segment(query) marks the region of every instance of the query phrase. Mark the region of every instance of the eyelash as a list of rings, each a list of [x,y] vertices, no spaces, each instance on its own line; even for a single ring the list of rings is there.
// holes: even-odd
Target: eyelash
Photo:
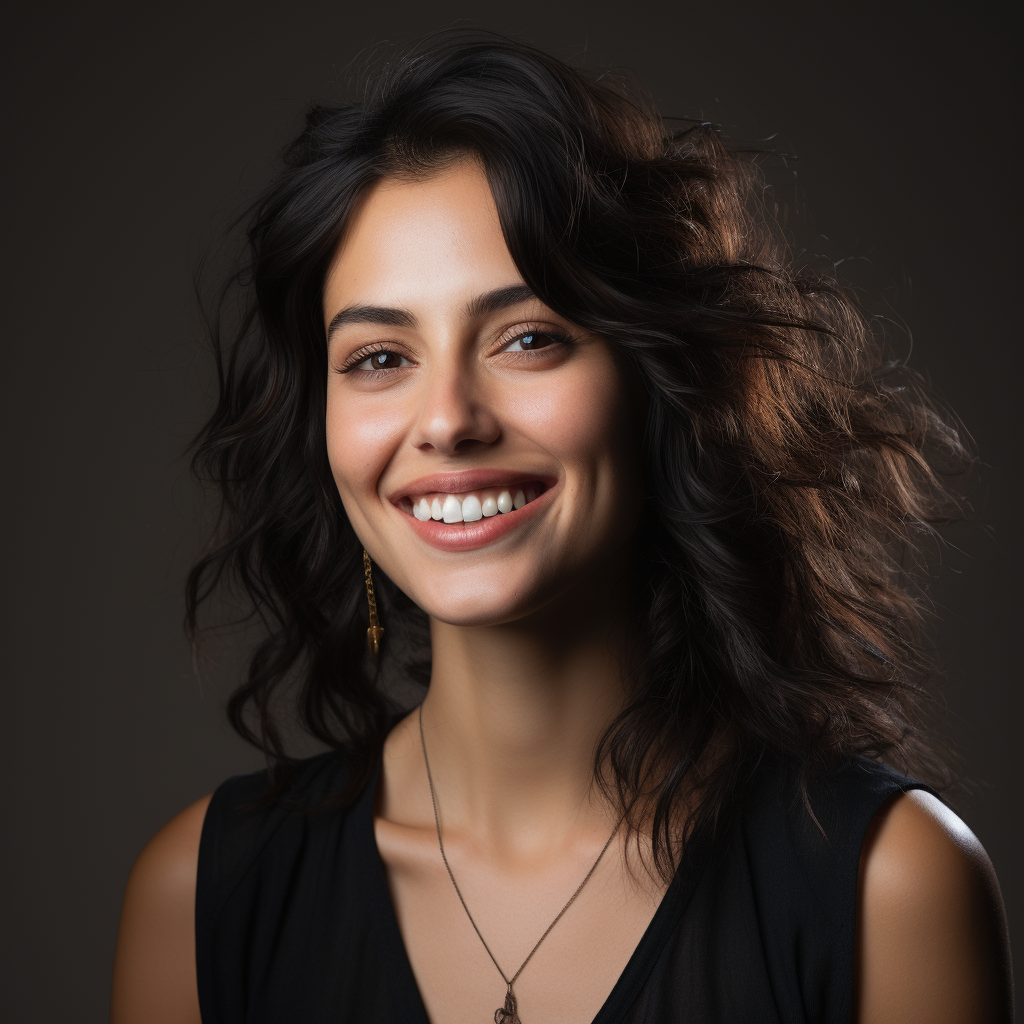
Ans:
[[[355,369],[373,355],[384,352],[401,356],[402,354],[388,347],[387,343],[375,343],[355,352],[337,372],[346,373],[353,371],[374,377],[378,377],[400,367],[360,370]],[[555,329],[545,330],[528,329],[520,331],[503,343],[502,349],[530,335],[537,335],[552,339],[559,344],[570,345],[574,341],[569,335]],[[526,349],[512,354],[533,359],[539,353],[546,351],[549,346],[539,349]]]

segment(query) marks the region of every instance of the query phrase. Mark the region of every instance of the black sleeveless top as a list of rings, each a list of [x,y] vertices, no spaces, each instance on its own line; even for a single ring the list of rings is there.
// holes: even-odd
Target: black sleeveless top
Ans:
[[[809,784],[810,801],[825,836],[807,813],[794,780],[781,767],[763,769],[724,835],[713,847],[691,844],[643,937],[592,1024],[847,1024],[851,1021],[856,893],[861,844],[870,820],[889,796],[923,786],[876,762],[861,758]],[[203,1024],[370,1024],[429,1024],[404,947],[374,837],[372,812],[380,771],[379,758],[371,779],[350,809],[316,816],[297,814],[284,803],[270,809],[251,809],[266,783],[265,772],[230,778],[217,789],[207,811],[200,844],[196,902],[197,971]],[[287,804],[309,806],[340,786],[346,768],[338,755],[324,754],[304,761]]]

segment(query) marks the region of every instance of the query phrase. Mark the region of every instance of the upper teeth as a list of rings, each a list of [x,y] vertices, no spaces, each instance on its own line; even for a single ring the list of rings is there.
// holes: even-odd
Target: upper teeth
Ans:
[[[536,496],[540,489],[529,484],[525,489],[493,491],[482,491],[459,494],[438,494],[431,497],[424,496],[412,501],[412,513],[420,521],[432,519],[449,523],[474,521],[521,508]]]

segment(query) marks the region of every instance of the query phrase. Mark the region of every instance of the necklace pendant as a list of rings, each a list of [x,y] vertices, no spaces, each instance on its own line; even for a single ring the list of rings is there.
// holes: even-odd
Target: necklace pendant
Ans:
[[[503,1007],[496,1009],[494,1016],[494,1020],[495,1024],[522,1024],[517,1009],[517,1002],[510,982]]]

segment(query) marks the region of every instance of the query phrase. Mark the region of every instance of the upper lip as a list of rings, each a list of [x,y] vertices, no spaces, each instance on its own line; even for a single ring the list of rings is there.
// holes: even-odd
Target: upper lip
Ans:
[[[522,472],[514,470],[493,468],[479,468],[469,470],[439,473],[419,478],[401,486],[386,496],[389,501],[396,504],[403,498],[435,492],[454,493],[479,490],[497,486],[511,486],[529,481],[539,481],[547,487],[552,487],[558,479],[551,474],[540,472]]]

